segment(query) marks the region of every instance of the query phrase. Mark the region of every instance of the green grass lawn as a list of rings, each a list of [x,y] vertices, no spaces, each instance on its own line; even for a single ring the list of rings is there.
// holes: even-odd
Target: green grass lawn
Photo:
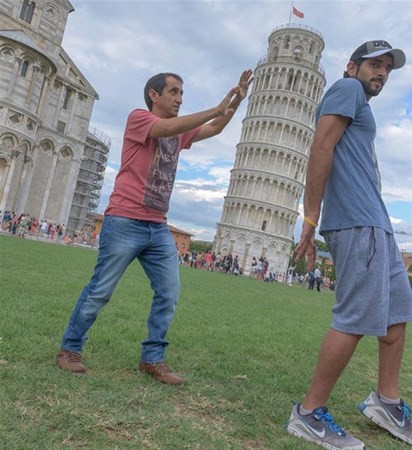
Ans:
[[[288,435],[284,428],[292,406],[291,400],[301,401],[311,377],[321,340],[329,324],[334,295],[276,283],[269,284],[243,277],[236,277],[181,267],[181,293],[176,316],[168,335],[170,343],[167,354],[169,364],[185,376],[186,382],[182,387],[165,386],[136,371],[151,299],[151,289],[138,263],[132,264],[121,281],[110,304],[102,310],[85,346],[84,361],[90,373],[82,378],[55,368],[55,356],[71,311],[83,286],[88,282],[97,255],[94,250],[20,239],[2,235],[0,239],[1,280],[0,323],[0,449],[211,449],[314,449],[319,448]],[[376,339],[365,337],[333,393],[329,406],[337,421],[366,443],[368,449],[407,449],[406,445],[381,432],[357,411],[357,406],[376,385],[377,348]],[[412,328],[409,327],[401,380],[405,399],[412,403]]]

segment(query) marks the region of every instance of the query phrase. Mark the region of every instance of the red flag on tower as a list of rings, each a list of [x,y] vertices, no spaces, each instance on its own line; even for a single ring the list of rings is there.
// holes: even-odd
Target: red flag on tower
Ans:
[[[303,13],[298,10],[293,6],[293,11],[292,9],[293,14],[302,19],[304,18],[304,13]]]

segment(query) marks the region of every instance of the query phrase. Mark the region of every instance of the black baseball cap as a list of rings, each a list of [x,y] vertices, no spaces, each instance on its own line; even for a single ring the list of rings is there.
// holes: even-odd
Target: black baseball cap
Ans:
[[[399,49],[393,49],[391,45],[387,41],[381,40],[376,40],[372,41],[369,41],[365,43],[358,47],[350,57],[350,61],[354,62],[361,59],[373,58],[389,53],[393,56],[393,69],[398,69],[404,66],[406,59],[405,53]]]

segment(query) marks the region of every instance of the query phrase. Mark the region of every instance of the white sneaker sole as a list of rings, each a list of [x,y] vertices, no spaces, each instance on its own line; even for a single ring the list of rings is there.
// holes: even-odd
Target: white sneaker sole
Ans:
[[[355,447],[347,447],[345,448],[333,446],[333,445],[316,438],[305,433],[300,430],[295,428],[292,424],[288,423],[286,429],[290,434],[295,436],[317,444],[329,450],[366,450],[366,448],[363,444]]]
[[[374,408],[378,408],[384,412],[386,416],[387,415],[386,411],[382,408],[378,406],[371,406],[365,405],[364,410],[360,409],[362,413],[378,426],[384,429],[399,439],[409,444],[412,444],[412,438],[401,434],[397,428],[392,427],[387,423],[383,421],[381,416],[375,413]],[[390,419],[388,416],[388,422]]]

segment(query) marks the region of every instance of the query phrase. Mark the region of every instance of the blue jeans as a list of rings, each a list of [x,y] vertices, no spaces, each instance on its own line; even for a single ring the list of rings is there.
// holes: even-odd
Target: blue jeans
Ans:
[[[108,303],[116,286],[129,264],[137,257],[150,281],[154,294],[148,321],[148,338],[142,342],[141,361],[152,363],[163,361],[165,352],[168,342],[165,337],[174,315],[179,292],[179,278],[177,249],[173,238],[166,224],[142,221],[116,216],[105,216],[100,236],[99,252],[93,276],[83,290],[73,311],[60,348],[80,354],[87,337],[87,332],[96,320],[99,310]]]

